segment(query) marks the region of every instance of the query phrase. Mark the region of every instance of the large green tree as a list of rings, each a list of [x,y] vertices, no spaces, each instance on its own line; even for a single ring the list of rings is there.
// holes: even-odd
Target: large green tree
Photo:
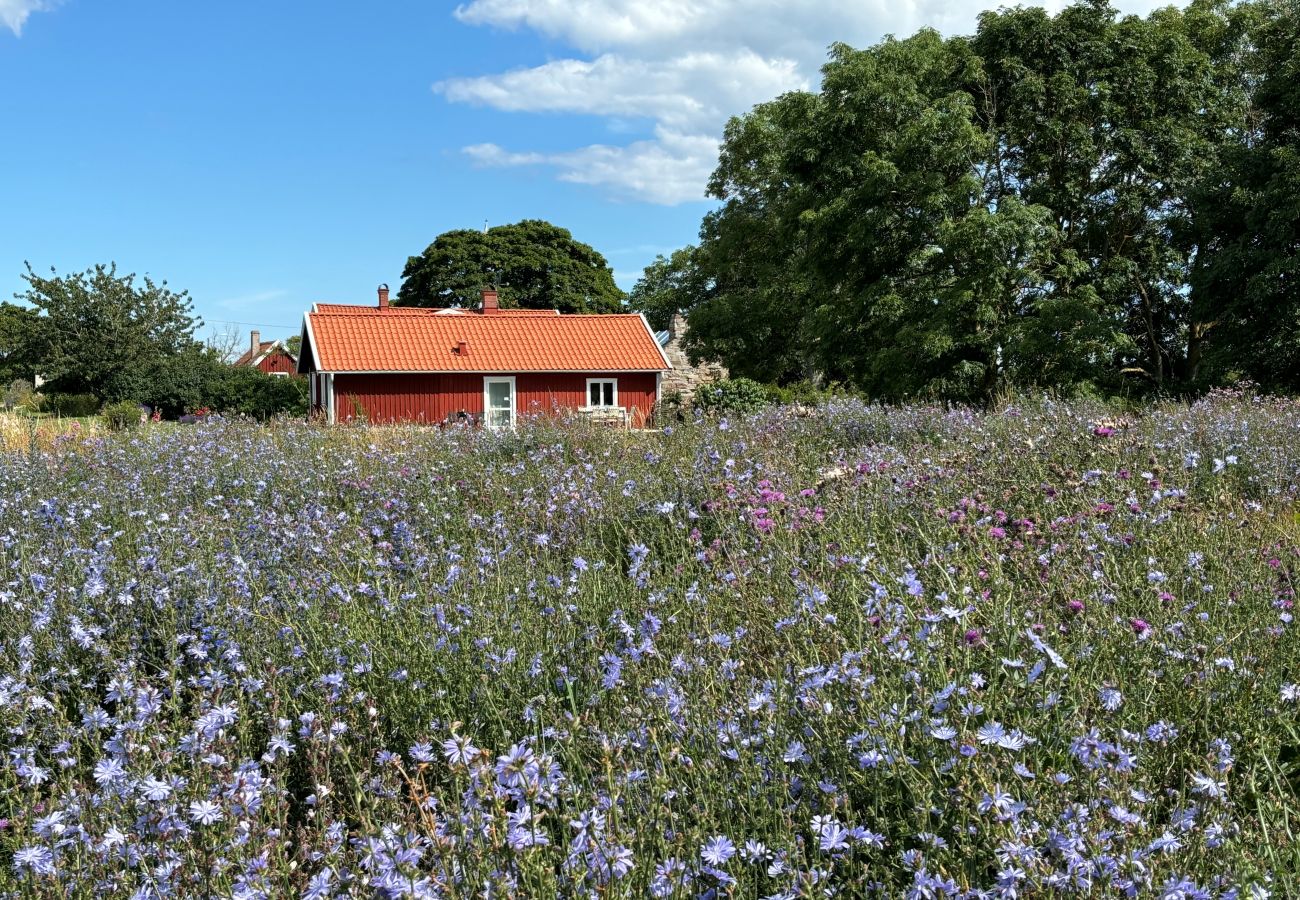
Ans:
[[[700,243],[684,258],[657,261],[634,294],[643,309],[689,308],[691,349],[752,376],[778,382],[816,371],[892,400],[916,395],[987,401],[1004,386],[1178,394],[1227,377],[1226,355],[1271,384],[1298,383],[1300,318],[1290,312],[1295,290],[1295,5],[1204,0],[1123,18],[1103,0],[1084,0],[1053,16],[1034,6],[985,13],[974,36],[945,39],[929,31],[862,50],[835,45],[818,92],[786,94],[729,123],[709,191],[722,205],[703,220]],[[1284,318],[1264,342],[1247,338],[1276,312]]]
[[[138,394],[141,385],[147,385],[160,360],[195,351],[194,329],[200,325],[186,291],[178,293],[146,276],[138,283],[134,274],[119,276],[115,265],[99,265],[82,273],[42,277],[29,267],[24,277],[30,287],[18,296],[40,313],[38,360],[41,373],[57,391],[93,394],[105,401],[145,399]]]
[[[496,285],[502,307],[557,309],[563,312],[616,312],[623,307],[624,295],[614,282],[613,273],[604,257],[592,247],[574,239],[569,231],[541,220],[528,220],[483,230],[452,230],[439,235],[423,253],[409,258],[403,272],[403,283],[395,301],[401,305],[431,307],[475,307],[479,302],[482,287]]]
[[[982,175],[995,149],[964,86],[978,75],[978,62],[967,44],[928,32],[861,51],[837,44],[824,73],[820,94],[790,93],[730,122],[710,190],[724,205],[705,219],[698,257],[715,289],[692,307],[689,342],[699,355],[719,357],[736,372],[778,382],[815,374],[851,382],[881,398],[938,395],[973,398],[991,394],[1002,375],[1006,323],[1041,281],[1039,256],[1051,239],[1044,211],[1012,199],[1000,201]]]
[[[1046,209],[1058,239],[1054,254],[1056,273],[1041,310],[1033,309],[1023,326],[1035,344],[1025,372],[1048,373],[1054,382],[1085,381],[1112,388],[1136,378],[1138,388],[1180,389],[1195,381],[1207,326],[1188,302],[1187,279],[1199,246],[1189,239],[1195,191],[1219,169],[1225,136],[1242,117],[1243,97],[1233,61],[1243,38],[1230,5],[1222,0],[1197,0],[1185,11],[1163,8],[1146,19],[1119,16],[1103,1],[1071,5],[1054,17],[1033,6],[983,14],[972,47],[982,61],[981,77],[970,86],[997,144],[996,175],[1002,196],[1015,196]]]

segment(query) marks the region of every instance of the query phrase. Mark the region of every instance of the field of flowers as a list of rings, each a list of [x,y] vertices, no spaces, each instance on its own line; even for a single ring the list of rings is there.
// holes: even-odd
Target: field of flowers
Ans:
[[[1300,540],[1300,403],[1221,394],[1191,406],[1155,407],[1121,422],[1085,405],[1033,404],[986,413],[837,404],[808,419],[780,410],[638,434],[534,422],[513,433],[220,423],[63,438],[0,454],[0,896],[465,897],[1157,896],[1166,898],[1300,896],[1300,647],[1292,618]]]

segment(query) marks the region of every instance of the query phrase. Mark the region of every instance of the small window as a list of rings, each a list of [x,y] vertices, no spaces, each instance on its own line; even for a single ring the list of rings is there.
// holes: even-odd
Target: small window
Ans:
[[[288,377],[289,373],[285,372],[276,371],[269,373],[272,377]]]
[[[589,408],[617,407],[617,379],[587,379],[587,404]]]

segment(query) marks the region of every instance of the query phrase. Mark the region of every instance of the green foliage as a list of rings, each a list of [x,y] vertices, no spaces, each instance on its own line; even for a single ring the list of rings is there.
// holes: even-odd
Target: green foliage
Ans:
[[[773,385],[762,385],[768,403],[804,406],[821,406],[832,401],[852,398],[856,393],[841,383],[821,385],[809,380],[802,380],[785,386]]]
[[[768,402],[768,396],[763,385],[745,377],[736,377],[722,380],[699,387],[694,393],[694,404],[703,410],[746,412],[759,409]]]
[[[140,425],[144,413],[140,404],[128,400],[124,400],[106,405],[102,410],[101,414],[105,421],[112,429],[121,431],[134,428]]]
[[[729,122],[710,191],[723,205],[704,219],[699,245],[652,264],[633,293],[635,305],[662,320],[671,310],[690,309],[689,353],[722,361],[734,374],[782,385],[817,374],[887,400],[923,397],[989,403],[1007,388],[1158,395],[1194,391],[1247,374],[1276,389],[1300,390],[1300,83],[1296,4],[1196,0],[1189,7],[1121,18],[1104,0],[1090,0],[1051,15],[1035,6],[982,14],[974,36],[945,39],[930,30],[862,50],[834,45],[818,93],[788,93]]]
[[[1194,236],[1212,250],[1198,259],[1192,278],[1192,300],[1205,359],[1204,381],[1222,383],[1244,376],[1273,391],[1300,390],[1300,237],[1300,5],[1280,3],[1251,5],[1239,11],[1240,25],[1252,34],[1251,51],[1242,61],[1246,72],[1257,73],[1258,85],[1250,98],[1248,126],[1224,155],[1224,168],[1193,196],[1197,218]]]
[[[157,358],[140,367],[133,378],[119,377],[116,387],[148,407],[160,410],[164,417],[171,419],[204,407],[225,414],[265,419],[281,414],[306,415],[308,401],[308,387],[306,379],[268,375],[255,368],[229,366],[211,349],[195,345],[182,353]]]
[[[711,285],[696,260],[697,248],[689,246],[673,252],[669,258],[660,255],[649,265],[628,295],[628,305],[632,310],[644,313],[651,327],[656,330],[667,330],[675,313],[688,311],[709,297]]]
[[[57,390],[73,393],[91,393],[106,401],[140,398],[137,388],[159,361],[191,351],[196,345],[192,332],[202,322],[192,315],[192,304],[186,292],[176,293],[146,276],[139,285],[134,275],[118,276],[115,265],[99,265],[82,273],[45,278],[37,275],[29,264],[25,278],[30,288],[20,296],[42,314],[37,336],[40,372]]]
[[[19,379],[32,382],[37,372],[37,354],[39,350],[41,333],[41,321],[36,311],[29,308],[5,302],[0,304],[0,383],[9,384]]]
[[[3,399],[3,404],[6,409],[28,409],[32,407],[35,398],[39,397],[30,381],[21,378],[13,381],[6,390]],[[36,401],[38,406],[40,401]]]
[[[541,220],[527,220],[482,231],[463,229],[442,233],[421,255],[409,257],[403,272],[404,281],[395,301],[400,305],[431,307],[477,307],[482,287],[496,285],[502,308],[557,309],[564,313],[615,312],[622,310],[624,298],[604,257],[590,246],[574,239],[569,231]]]
[[[94,415],[99,411],[101,404],[99,398],[92,394],[81,394],[55,393],[48,396],[44,405],[55,416],[65,418],[82,418]]]

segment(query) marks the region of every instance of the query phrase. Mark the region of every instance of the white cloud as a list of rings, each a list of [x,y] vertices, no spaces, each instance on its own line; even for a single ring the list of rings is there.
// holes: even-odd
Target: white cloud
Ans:
[[[766,58],[744,47],[726,52],[691,52],[661,60],[648,60],[607,53],[591,61],[566,59],[531,68],[476,78],[451,79],[434,86],[452,101],[475,103],[509,111],[579,113],[618,118],[650,118],[669,130],[716,130],[726,117],[793,87],[810,86],[794,59]]]
[[[596,144],[561,153],[511,152],[491,143],[474,145],[463,149],[478,165],[500,167],[545,166],[557,169],[559,180],[596,187],[613,197],[669,205],[703,197],[703,188],[716,164],[719,142],[714,136],[685,134],[657,128],[655,138],[621,146]]]
[[[7,27],[16,35],[20,35],[23,27],[29,17],[34,12],[52,10],[59,0],[0,0],[0,23]]]
[[[616,129],[632,119],[654,122],[654,138],[623,145],[594,145],[559,153],[540,154],[486,143],[464,149],[481,166],[553,166],[562,180],[595,186],[615,196],[666,204],[702,199],[725,120],[785,91],[814,87],[831,42],[867,47],[888,34],[907,35],[926,25],[950,34],[972,30],[980,10],[996,5],[990,0],[473,0],[457,8],[455,16],[464,23],[508,29],[530,29],[593,56],[589,59],[568,58],[488,76],[450,79],[433,86],[451,101],[477,104],[513,112],[581,114],[605,117]],[[1144,13],[1162,4],[1159,0],[1116,0],[1122,11]],[[1043,5],[1057,10],[1066,0],[1047,0]]]

